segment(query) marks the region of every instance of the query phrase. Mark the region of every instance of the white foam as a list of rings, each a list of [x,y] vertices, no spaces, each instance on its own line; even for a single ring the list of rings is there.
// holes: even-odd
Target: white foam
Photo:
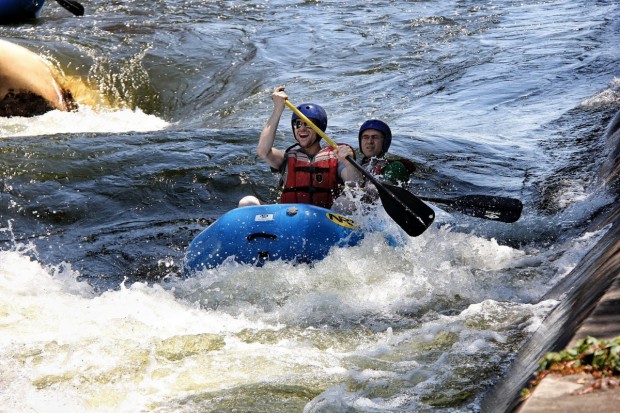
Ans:
[[[487,357],[494,363],[511,327],[538,317],[535,305],[499,303],[501,296],[519,294],[495,277],[525,257],[525,253],[470,234],[454,233],[447,227],[431,229],[397,248],[389,246],[381,233],[371,235],[358,247],[335,249],[326,259],[313,266],[271,262],[260,268],[230,262],[189,279],[180,279],[154,285],[138,283],[96,295],[68,264],[48,268],[25,255],[33,251],[0,251],[0,376],[8,379],[12,391],[0,393],[0,404],[17,411],[84,412],[129,412],[150,410],[187,411],[175,404],[184,397],[266,384],[293,386],[317,383],[326,391],[308,406],[309,411],[325,402],[331,406],[380,406],[397,409],[410,401],[403,395],[390,400],[366,396],[382,383],[407,383],[410,376],[418,376],[420,394],[428,394],[454,373],[451,359],[461,356]],[[443,308],[462,307],[461,301],[474,303],[453,314],[443,316],[428,308],[438,307],[437,301],[447,301]],[[352,382],[361,390],[348,393],[340,385],[344,382]],[[393,330],[390,326],[404,318],[413,324]],[[447,351],[450,357],[428,358],[428,352]]]
[[[81,105],[79,111],[73,112],[51,111],[39,116],[31,117],[20,117],[0,118],[0,137],[50,135],[62,133],[108,133],[141,132],[161,130],[169,126],[168,122],[154,115],[146,114],[138,108],[134,110],[128,109],[94,109],[85,105]]]
[[[596,107],[613,105],[617,105],[620,101],[620,78],[614,77],[610,82],[607,88],[587,99],[580,104],[585,107]]]

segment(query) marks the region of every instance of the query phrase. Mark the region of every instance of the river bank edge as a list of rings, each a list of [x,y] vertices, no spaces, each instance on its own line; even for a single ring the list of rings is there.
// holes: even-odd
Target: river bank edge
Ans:
[[[599,387],[590,374],[572,374],[567,376],[548,375],[539,383],[530,397],[517,407],[518,413],[564,412],[568,413],[587,412],[611,412],[616,411],[620,405],[620,386]],[[616,275],[611,286],[597,304],[591,315],[586,319],[568,344],[568,348],[575,346],[578,340],[589,336],[604,340],[609,340],[620,336],[620,275]]]

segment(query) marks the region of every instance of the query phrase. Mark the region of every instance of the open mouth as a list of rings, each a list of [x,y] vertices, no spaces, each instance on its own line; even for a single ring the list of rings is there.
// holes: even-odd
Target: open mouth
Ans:
[[[298,132],[297,134],[297,138],[300,139],[309,139],[311,137],[311,133],[304,131],[302,132]]]

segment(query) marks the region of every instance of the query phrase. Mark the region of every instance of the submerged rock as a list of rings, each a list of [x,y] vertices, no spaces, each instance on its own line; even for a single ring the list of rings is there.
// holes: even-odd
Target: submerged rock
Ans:
[[[0,116],[4,117],[19,116],[27,117],[40,115],[52,110],[71,111],[77,109],[77,105],[70,91],[62,86],[60,81],[61,76],[55,72],[52,66],[37,54],[21,46],[4,40],[0,40]]]

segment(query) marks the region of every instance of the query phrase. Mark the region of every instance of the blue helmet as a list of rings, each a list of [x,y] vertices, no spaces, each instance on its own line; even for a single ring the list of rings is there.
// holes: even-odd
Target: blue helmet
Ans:
[[[296,108],[302,113],[302,114],[314,121],[316,121],[315,124],[324,132],[327,127],[327,115],[324,109],[320,105],[312,103],[303,103]],[[291,119],[291,124],[300,117],[294,112]]]
[[[375,119],[371,119],[364,122],[361,126],[359,130],[358,136],[358,140],[360,149],[361,149],[361,137],[363,132],[368,129],[372,129],[377,130],[383,133],[384,137],[382,149],[383,154],[387,152],[391,144],[392,138],[392,134],[390,129],[388,125],[384,122],[380,120]]]

